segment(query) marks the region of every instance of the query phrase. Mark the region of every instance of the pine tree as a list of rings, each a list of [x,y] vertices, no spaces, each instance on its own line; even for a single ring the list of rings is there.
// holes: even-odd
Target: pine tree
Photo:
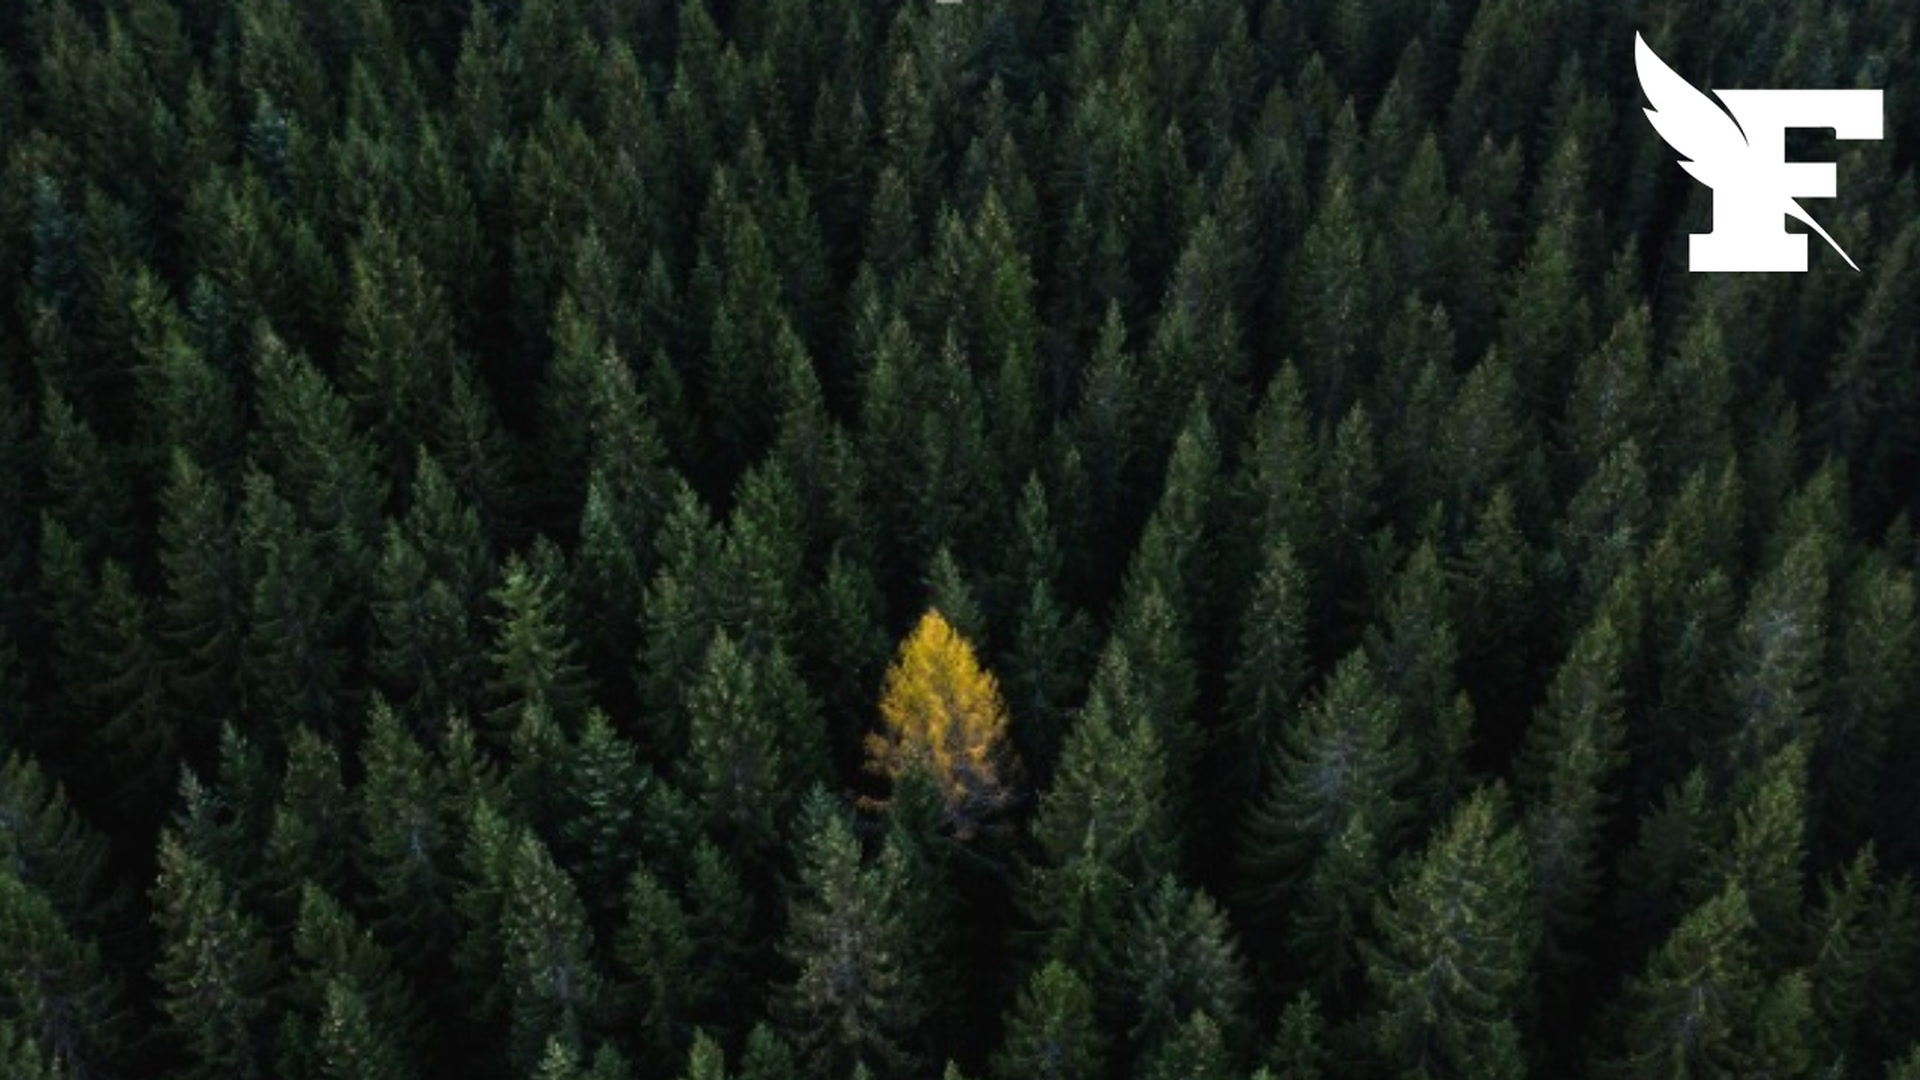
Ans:
[[[1170,1037],[1147,1055],[1140,1075],[1151,1080],[1227,1080],[1236,1076],[1231,1053],[1219,1025],[1204,1010],[1195,1010],[1174,1032]]]
[[[49,514],[69,529],[88,556],[126,556],[131,534],[132,495],[120,459],[120,448],[104,441],[95,429],[94,423],[56,389],[48,386],[41,396],[39,449]]]
[[[161,935],[161,955],[153,973],[162,990],[161,1003],[172,1033],[189,1056],[188,1075],[208,1078],[249,1078],[270,1075],[267,1057],[268,990],[273,984],[273,961],[266,938],[256,922],[240,909],[230,887],[199,857],[188,851],[178,833],[167,829],[158,840],[159,874],[153,889],[154,922]]]
[[[1832,645],[1837,658],[1831,702],[1819,726],[1814,785],[1827,849],[1859,834],[1882,787],[1888,738],[1897,717],[1910,707],[1920,686],[1903,657],[1910,656],[1920,637],[1912,570],[1896,569],[1875,555],[1868,555],[1850,575],[1839,603]]]
[[[343,893],[350,851],[338,844],[337,837],[350,834],[353,808],[348,795],[337,750],[305,728],[296,729],[289,744],[280,800],[273,810],[265,851],[266,874],[278,901],[291,902],[306,885]]]
[[[1240,621],[1235,659],[1227,674],[1226,712],[1232,736],[1226,741],[1220,792],[1239,801],[1257,795],[1264,764],[1277,749],[1280,732],[1298,705],[1309,678],[1308,625],[1311,596],[1306,574],[1290,544],[1283,537],[1268,544]]]
[[[1376,1050],[1396,1074],[1419,1077],[1461,1075],[1516,1078],[1525,1074],[1520,1032],[1538,929],[1529,894],[1529,862],[1522,834],[1504,821],[1504,792],[1498,786],[1481,788],[1465,800],[1402,879],[1390,891],[1375,915],[1380,937],[1366,952],[1368,976],[1380,1003],[1371,1020]]]
[[[685,693],[689,715],[689,749],[683,766],[686,788],[702,808],[708,824],[733,840],[739,851],[768,851],[777,839],[777,822],[796,790],[812,779],[820,737],[817,705],[781,646],[762,656],[749,655],[725,630],[715,632],[702,675]]]
[[[341,643],[341,612],[329,605],[331,577],[347,568],[329,558],[317,535],[297,520],[293,508],[268,475],[254,471],[247,476],[238,524],[250,615],[243,672],[249,705],[289,726],[304,724],[329,733],[340,708],[346,659]]]
[[[551,1038],[566,1045],[584,1048],[600,1019],[600,977],[593,963],[593,941],[584,910],[571,879],[554,863],[545,846],[529,831],[512,844],[507,863],[499,926],[504,964],[500,976],[508,997],[511,1053],[523,1066],[532,1063]]]
[[[50,897],[19,878],[12,867],[0,865],[0,945],[9,959],[0,976],[0,1003],[19,1032],[37,1048],[77,1076],[112,1070],[123,1047],[123,1013],[117,985],[108,974],[99,945],[71,928]]]
[[[1317,597],[1314,624],[1326,626],[1341,625],[1368,613],[1370,603],[1366,561],[1362,555],[1380,522],[1382,477],[1377,464],[1377,446],[1374,424],[1363,403],[1356,403],[1335,426],[1326,426],[1315,452],[1321,466],[1314,486],[1318,499],[1318,534],[1314,540],[1312,565],[1323,568],[1315,575]]]
[[[1588,924],[1600,889],[1601,861],[1611,802],[1610,778],[1626,761],[1622,669],[1631,645],[1623,632],[1604,611],[1585,629],[1556,673],[1545,704],[1529,725],[1521,775],[1526,801],[1523,820],[1548,958],[1556,962]]]
[[[479,615],[491,563],[478,512],[462,498],[437,460],[422,448],[413,470],[408,510],[398,522],[389,521],[370,590],[374,632],[369,662],[389,687],[392,698],[421,722],[437,725],[451,713],[471,710],[479,703],[475,688],[481,681]]]
[[[938,612],[958,636],[980,648],[987,647],[986,624],[979,597],[955,558],[950,547],[942,545],[934,554],[927,569],[925,582],[928,609]]]
[[[1230,1037],[1240,1025],[1249,986],[1224,912],[1202,891],[1185,887],[1169,874],[1152,883],[1138,900],[1124,946],[1123,975],[1132,1043],[1149,1051],[1180,1039],[1180,1027],[1193,1013],[1201,1013]]]
[[[1340,416],[1349,410],[1356,388],[1364,383],[1364,370],[1357,370],[1354,362],[1363,330],[1374,318],[1369,266],[1373,258],[1372,245],[1362,222],[1354,181],[1347,174],[1330,171],[1312,223],[1303,237],[1289,296],[1289,307],[1298,330],[1294,336],[1317,413]]]
[[[326,586],[310,586],[316,604],[324,604],[335,620],[343,621],[364,602],[367,577],[376,559],[379,524],[387,496],[386,475],[377,452],[353,425],[350,406],[313,362],[263,325],[256,330],[254,380],[261,421],[255,442],[255,453],[279,494],[294,508],[301,524],[315,536],[315,543],[332,575]],[[405,444],[403,464],[410,464],[414,445],[410,434]]]
[[[1887,1053],[1899,1043],[1911,1012],[1912,981],[1907,969],[1920,946],[1920,912],[1916,912],[1911,879],[1886,877],[1871,843],[1822,882],[1821,896],[1808,921],[1808,950],[1813,959],[1807,968],[1811,1004],[1825,1034],[1824,1049],[1867,1061],[1871,1052]]]
[[[1251,425],[1251,430],[1234,486],[1241,513],[1255,535],[1269,544],[1283,539],[1312,566],[1316,549],[1311,546],[1317,519],[1317,492],[1318,460],[1302,377],[1295,363],[1286,360],[1268,383]]]
[[[689,1051],[687,1064],[682,1076],[683,1080],[729,1080],[722,1046],[705,1030],[696,1032]]]
[[[166,698],[166,659],[156,639],[153,605],[135,587],[127,568],[115,560],[103,564],[91,614],[90,649],[99,668],[91,683],[74,691],[89,710],[93,728],[88,734],[88,748],[101,764],[103,775],[115,784],[131,813],[160,806],[169,781],[173,779],[182,748],[179,727]]]
[[[208,464],[219,476],[230,476],[239,448],[241,412],[231,377],[195,347],[184,318],[165,291],[165,284],[150,270],[142,269],[133,281],[131,305],[135,336],[132,346],[140,361],[135,374],[142,398],[149,406],[149,432],[143,438],[149,453],[162,459],[152,464],[164,468],[166,456],[177,451]]]
[[[1803,921],[1804,872],[1807,855],[1808,750],[1805,743],[1795,741],[1762,762],[1730,793],[1730,842],[1712,846],[1695,872],[1701,880],[1695,887],[1697,894],[1713,895],[1735,884],[1741,889],[1751,916],[1753,939],[1761,959],[1775,963],[1793,954],[1799,943]]]
[[[679,485],[655,541],[658,567],[642,601],[639,664],[640,698],[650,715],[646,742],[668,758],[685,753],[687,722],[684,688],[698,680],[715,630],[720,627],[718,572],[726,536],[701,497],[683,482]]]
[[[1735,768],[1749,767],[1793,740],[1812,734],[1821,707],[1828,622],[1829,582],[1825,564],[1824,537],[1811,534],[1794,545],[1778,564],[1755,585],[1738,628],[1738,651],[1730,688],[1737,711],[1738,726],[1727,749]]]
[[[643,863],[634,869],[625,893],[625,921],[614,940],[614,950],[624,972],[619,986],[624,1009],[643,1039],[642,1045],[653,1054],[665,1054],[680,1044],[684,1027],[703,999],[703,987],[697,980],[693,939],[682,904]]]
[[[749,1016],[756,1015],[763,995],[760,987],[752,983],[747,972],[759,969],[767,950],[757,931],[755,896],[746,889],[739,868],[729,856],[710,841],[702,839],[694,845],[690,869],[686,870],[685,907],[694,956],[702,959],[704,969],[696,980],[711,1012],[729,1022],[740,1025]]]
[[[1414,751],[1400,732],[1397,703],[1379,687],[1363,652],[1355,652],[1342,662],[1316,696],[1280,733],[1280,745],[1271,765],[1266,791],[1248,817],[1241,849],[1244,899],[1255,921],[1269,925],[1285,917],[1295,925],[1293,949],[1307,953],[1324,983],[1338,987],[1353,971],[1352,937],[1339,931],[1357,926],[1377,882],[1370,879],[1396,844],[1409,812],[1403,792],[1415,764]]]
[[[974,969],[984,942],[992,940],[967,924],[963,889],[968,883],[963,852],[944,832],[943,800],[937,782],[924,772],[908,773],[895,786],[875,863],[879,888],[895,899],[901,934],[900,960],[907,980],[919,996],[920,1019],[906,1046],[909,1057],[934,1062],[949,1043],[940,1033],[953,1030],[965,1021],[964,973]]]
[[[380,1019],[372,1015],[369,1005],[347,982],[337,980],[327,984],[324,1010],[319,1021],[316,1039],[316,1076],[322,1080],[405,1080],[414,1075],[388,1033],[381,1029]]]
[[[1173,443],[1159,500],[1136,547],[1124,581],[1121,622],[1133,617],[1151,591],[1157,589],[1178,615],[1182,640],[1192,638],[1210,613],[1216,582],[1217,542],[1214,537],[1220,465],[1217,437],[1205,400],[1197,396],[1192,399],[1183,425]]]
[[[457,876],[451,903],[457,926],[449,960],[459,983],[450,989],[468,1034],[485,1038],[495,1055],[505,1055],[514,1064],[523,1066],[527,1047],[501,1037],[513,1030],[508,1012],[509,995],[519,987],[508,979],[503,919],[510,887],[509,878],[519,841],[534,835],[523,826],[517,826],[493,803],[482,800],[465,807],[461,823],[464,827],[458,850]],[[533,1023],[519,1030],[523,1036],[533,1032]],[[549,1033],[558,1036],[568,1034],[559,1030]],[[530,1022],[540,1018],[529,1011]]]
[[[490,596],[497,611],[492,617],[493,645],[489,658],[495,674],[488,687],[491,698],[500,703],[489,716],[496,731],[504,736],[527,710],[544,709],[562,723],[573,724],[586,708],[593,688],[577,658],[575,644],[564,621],[564,605],[559,582],[537,546],[531,556],[510,555]]]
[[[1329,1055],[1326,1045],[1326,1021],[1315,996],[1310,992],[1302,991],[1289,1001],[1281,1013],[1267,1058],[1270,1069],[1277,1070],[1277,1080],[1323,1080],[1327,1073]]]
[[[1103,1075],[1105,1040],[1095,1015],[1095,994],[1070,966],[1053,959],[1030,976],[1008,1016],[1006,1037],[993,1059],[992,1075],[998,1080],[1090,1080]]]
[[[647,795],[657,779],[652,770],[641,761],[636,744],[616,729],[606,713],[594,708],[587,713],[579,737],[569,749],[563,813],[558,835],[562,860],[572,872],[589,907],[599,914],[619,909],[621,892],[631,872],[643,827]]]
[[[1041,787],[1051,778],[1069,719],[1072,700],[1080,693],[1091,651],[1092,625],[1083,612],[1068,609],[1059,592],[1063,564],[1057,531],[1053,526],[1045,488],[1038,474],[1029,477],[1023,489],[1016,522],[1022,539],[1014,555],[1015,565],[1003,587],[1002,603],[1015,612],[1012,639],[1008,644],[1005,686],[1015,746],[1032,782]]]
[[[1087,701],[1067,739],[1053,786],[1043,794],[1030,831],[1041,853],[1024,890],[1023,901],[1046,936],[1045,953],[1088,972],[1090,985],[1104,988],[1115,973],[1115,959],[1109,955],[1126,923],[1126,892],[1145,887],[1174,868],[1178,849],[1166,799],[1166,763],[1156,729],[1140,711],[1123,654],[1112,654],[1104,662]]]
[[[1733,883],[1689,914],[1650,960],[1645,972],[1629,986],[1619,1027],[1623,1048],[1616,1067],[1621,1076],[1674,1075],[1708,1078],[1742,1076],[1740,1057],[1750,1038],[1752,1020],[1762,991],[1751,938],[1753,923],[1743,890]]]
[[[898,895],[888,891],[881,870],[864,864],[860,844],[843,812],[822,789],[816,788],[803,802],[799,829],[800,871],[780,952],[796,976],[779,990],[778,1006],[791,1039],[824,1075],[842,1075],[854,1062],[899,1063],[904,1041],[920,1017],[921,998],[903,961],[905,945]]]
[[[22,1080],[74,1080],[74,1072],[57,1054],[47,1050],[30,1035],[22,1032],[11,1022],[0,1022],[0,1068],[6,1069],[6,1075]]]
[[[247,608],[246,592],[228,493],[186,453],[177,451],[171,455],[169,475],[160,495],[159,559],[165,584],[158,633],[173,651],[168,680],[169,697],[180,717],[219,717],[230,715],[236,701]],[[184,724],[187,744],[203,743],[206,734]]]
[[[1422,543],[1408,559],[1386,597],[1380,619],[1365,635],[1368,656],[1385,689],[1398,699],[1407,730],[1426,734],[1418,741],[1427,804],[1447,808],[1466,786],[1466,757],[1472,732],[1458,728],[1454,705],[1457,692],[1458,639],[1451,620],[1452,599],[1438,553],[1431,543]]]
[[[14,751],[0,765],[0,819],[9,823],[0,833],[0,861],[22,885],[45,897],[65,923],[78,928],[97,929],[109,911],[107,880],[108,839],[89,823],[70,799],[65,788],[33,760]]]
[[[452,943],[454,881],[451,866],[453,842],[443,778],[389,705],[377,700],[371,709],[360,753],[362,780],[356,791],[358,827],[354,857],[359,874],[371,887],[372,927],[406,969],[415,970],[442,956]]]
[[[293,934],[294,970],[288,989],[290,1013],[282,1034],[281,1070],[328,1079],[362,1075],[398,1079],[411,1074],[406,1067],[407,1038],[419,1030],[407,991],[388,955],[334,897],[310,884],[301,889]]]
[[[1653,446],[1655,410],[1651,355],[1653,330],[1651,313],[1646,303],[1637,304],[1619,319],[1598,348],[1584,356],[1575,372],[1572,394],[1561,433],[1566,449],[1582,475],[1598,467],[1608,453],[1631,440],[1643,447]]]
[[[769,1026],[758,1022],[749,1033],[741,1060],[737,1080],[789,1080],[800,1075],[794,1062],[792,1052],[784,1040]]]

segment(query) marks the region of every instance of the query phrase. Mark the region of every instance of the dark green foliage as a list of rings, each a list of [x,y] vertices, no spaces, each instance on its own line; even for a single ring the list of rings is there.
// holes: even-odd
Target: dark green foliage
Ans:
[[[497,584],[489,594],[493,603],[490,696],[497,704],[488,716],[496,732],[505,737],[526,711],[543,710],[567,725],[576,721],[590,701],[591,681],[577,658],[575,644],[567,628],[560,580],[547,557],[553,549],[537,546],[531,556],[510,555]]]
[[[1529,727],[1521,780],[1527,803],[1523,816],[1536,897],[1550,955],[1556,954],[1588,925],[1601,881],[1600,853],[1609,822],[1611,780],[1624,761],[1623,665],[1632,645],[1627,631],[1604,612],[1580,636],[1549,687],[1547,700]]]
[[[857,1063],[892,1067],[903,1061],[904,1042],[924,1010],[923,989],[914,983],[918,974],[906,962],[908,924],[904,921],[899,881],[884,861],[868,863],[845,812],[820,788],[805,798],[799,823],[800,869],[781,952],[795,977],[783,986],[777,1003],[790,1037],[822,1075],[840,1075]]]
[[[277,899],[284,905],[308,886],[343,892],[347,877],[349,851],[338,839],[351,834],[353,809],[342,777],[342,764],[334,747],[303,728],[295,731],[287,751],[287,767],[281,786],[281,800],[273,812],[267,838],[265,860]]]
[[[1028,981],[1007,1020],[1007,1035],[994,1060],[993,1075],[1000,1080],[1035,1077],[1051,1080],[1088,1080],[1101,1075],[1104,1046],[1095,1016],[1095,994],[1069,966],[1055,959],[1036,972]]]
[[[1633,983],[1625,1002],[1620,1032],[1625,1051],[1620,1060],[1621,1075],[1671,1074],[1708,1077],[1744,1075],[1745,1056],[1753,1046],[1754,1024],[1762,990],[1751,943],[1752,916],[1743,890],[1732,885],[1688,915],[1653,957],[1645,973]]]
[[[123,1020],[117,987],[107,978],[98,944],[75,932],[48,896],[6,869],[0,871],[0,945],[10,960],[0,978],[0,1000],[17,1030],[54,1061],[79,1074],[111,1070],[124,1048]]]
[[[1523,836],[1504,820],[1503,792],[1498,788],[1481,788],[1464,802],[1393,889],[1377,914],[1378,942],[1366,950],[1367,970],[1379,1004],[1371,1019],[1375,1050],[1398,1076],[1525,1076],[1520,1018],[1526,1002],[1539,926],[1528,896],[1529,861]]]
[[[1239,1027],[1246,994],[1245,978],[1224,912],[1203,892],[1184,888],[1170,874],[1151,884],[1135,907],[1122,963],[1125,996],[1132,1025],[1127,1034],[1137,1047],[1163,1052],[1188,1039],[1183,1027],[1195,1013],[1207,1016],[1210,1024],[1231,1032]]]
[[[288,726],[305,725],[330,731],[336,719],[345,663],[340,637],[344,630],[342,611],[328,603],[333,582],[329,567],[345,569],[329,561],[319,535],[298,521],[293,507],[266,473],[252,472],[247,477],[237,520],[249,616],[244,652],[243,683],[247,703]]]
[[[657,1054],[669,1052],[678,1045],[689,1015],[706,995],[694,981],[694,941],[682,903],[643,865],[634,869],[625,894],[624,923],[613,944],[622,969],[622,1005],[646,1048]]]
[[[1916,405],[1915,19],[1902,3],[1604,4],[1594,0],[977,2],[36,0],[0,4],[0,942],[0,1076],[323,1080],[1164,1078],[1499,1077],[1833,1080],[1920,1072],[1920,801]],[[1806,203],[1859,267],[1812,243],[1807,274],[1690,274],[1688,244],[1725,209],[1644,119],[1635,34],[1693,86],[1884,90],[1884,139],[1789,139],[1791,160],[1835,162],[1835,194]],[[930,606],[964,637],[1007,707],[992,821],[945,813],[937,776],[864,771],[890,656]]]
[[[508,996],[511,1055],[523,1066],[531,1064],[551,1039],[572,1047],[585,1047],[601,1016],[601,978],[593,963],[593,940],[575,887],[539,840],[529,832],[522,835],[506,855],[505,879],[498,931],[504,959],[500,977]]]
[[[372,927],[408,968],[442,955],[451,943],[454,880],[451,865],[460,817],[450,812],[443,777],[391,708],[377,700],[369,718],[361,754],[362,780],[357,791],[359,842],[354,849],[358,871],[372,888]]]
[[[1401,732],[1398,703],[1379,686],[1364,653],[1356,652],[1343,662],[1320,692],[1282,731],[1265,792],[1249,816],[1241,849],[1246,900],[1256,921],[1291,926],[1291,950],[1309,961],[1317,981],[1337,986],[1354,973],[1354,932],[1363,925],[1371,889],[1409,816],[1403,789],[1415,766],[1414,752]]]
[[[163,944],[155,975],[163,994],[161,1002],[172,1036],[188,1055],[192,1076],[244,1078],[271,1075],[267,1058],[268,1004],[265,995],[274,980],[274,960],[259,924],[238,907],[232,889],[202,858],[188,850],[179,834],[167,830],[159,840],[159,875],[154,886],[155,920]]]
[[[1046,937],[1046,954],[1089,972],[1091,984],[1103,988],[1116,971],[1115,945],[1127,917],[1126,896],[1131,889],[1144,889],[1174,868],[1176,849],[1166,793],[1166,759],[1155,727],[1141,714],[1123,653],[1112,653],[1103,662],[1087,702],[1068,737],[1052,788],[1043,796],[1031,830],[1042,854],[1031,873],[1024,901]]]
[[[301,891],[292,942],[296,969],[289,992],[292,1010],[282,1036],[282,1071],[324,1078],[361,1075],[396,1080],[409,1076],[405,1053],[418,1023],[405,988],[388,955],[331,895],[309,885]]]

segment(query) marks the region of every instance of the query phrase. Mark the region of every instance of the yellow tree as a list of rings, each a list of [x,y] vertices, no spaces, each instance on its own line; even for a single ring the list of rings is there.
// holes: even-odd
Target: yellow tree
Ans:
[[[948,819],[962,836],[971,833],[986,815],[1006,803],[1010,796],[1010,775],[1015,764],[1006,741],[1008,713],[995,678],[980,665],[972,646],[937,610],[928,610],[902,645],[886,676],[881,704],[882,731],[868,736],[869,770],[895,781],[913,772],[921,772],[937,784],[944,799]]]

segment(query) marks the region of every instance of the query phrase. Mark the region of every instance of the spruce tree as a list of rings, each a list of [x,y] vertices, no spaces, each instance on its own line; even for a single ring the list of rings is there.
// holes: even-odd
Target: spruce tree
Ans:
[[[1104,662],[1088,700],[1067,740],[1053,787],[1043,794],[1030,830],[1041,851],[1023,892],[1023,902],[1044,931],[1046,954],[1089,972],[1090,985],[1106,987],[1118,961],[1110,955],[1127,919],[1125,898],[1130,889],[1143,888],[1174,868],[1177,850],[1169,808],[1165,805],[1166,761],[1152,721],[1141,715],[1123,654],[1113,654]]]
[[[101,947],[85,934],[77,933],[47,895],[19,878],[12,867],[0,867],[0,947],[10,959],[0,977],[0,1005],[5,1007],[11,1024],[36,1047],[77,1076],[114,1070],[125,1047],[124,1009],[118,986],[104,965]]]
[[[1736,882],[1686,916],[1627,990],[1618,1027],[1623,1048],[1617,1059],[1617,1076],[1664,1074],[1708,1078],[1741,1076],[1741,1056],[1753,1034],[1751,1027],[1762,989],[1751,937],[1754,923],[1744,893]]]
[[[695,943],[682,902],[643,864],[634,869],[625,892],[624,922],[614,940],[614,951],[622,970],[617,982],[622,1010],[642,1040],[641,1045],[653,1054],[668,1054],[681,1043],[684,1028],[705,997],[696,968]]]
[[[1375,1050],[1395,1074],[1417,1077],[1463,1075],[1515,1078],[1526,1074],[1521,1032],[1539,926],[1529,895],[1529,862],[1523,836],[1507,822],[1502,788],[1484,786],[1466,799],[1379,906],[1375,919],[1380,935],[1366,951],[1367,971],[1378,1002],[1371,1019]]]
[[[523,832],[505,855],[506,863],[498,930],[504,964],[498,976],[508,998],[510,1054],[524,1066],[534,1061],[550,1039],[585,1050],[602,1017],[601,977],[593,961],[593,941],[586,914],[571,879],[553,860],[545,845],[530,832]]]
[[[1137,901],[1125,940],[1122,967],[1129,1023],[1128,1034],[1135,1047],[1151,1051],[1182,1039],[1181,1027],[1193,1013],[1202,1013],[1229,1039],[1239,1029],[1248,989],[1247,980],[1224,912],[1202,891],[1182,886],[1173,876],[1165,875],[1147,887]]]
[[[1091,1080],[1103,1074],[1105,1041],[1096,1018],[1094,991],[1067,965],[1056,959],[1045,964],[1029,978],[1007,1018],[1005,1039],[993,1059],[992,1075],[998,1080],[1021,1080],[1034,1076],[1043,1080]]]
[[[504,738],[527,709],[546,710],[561,724],[575,724],[589,703],[592,685],[577,657],[575,643],[564,620],[565,608],[559,582],[537,545],[531,556],[509,555],[491,595],[495,610],[492,616],[493,638],[490,660],[494,674],[488,685],[489,696],[498,703],[488,717],[496,733]]]
[[[1363,652],[1355,652],[1342,662],[1316,696],[1280,733],[1280,744],[1271,765],[1266,790],[1247,820],[1241,846],[1243,899],[1256,923],[1295,925],[1293,950],[1304,952],[1325,985],[1341,986],[1355,963],[1351,937],[1342,931],[1356,926],[1377,883],[1374,877],[1387,852],[1392,851],[1409,816],[1404,788],[1415,767],[1414,749],[1401,732],[1397,702],[1381,689]]]
[[[267,939],[256,921],[240,908],[231,887],[198,856],[188,850],[178,833],[167,829],[159,839],[159,873],[153,889],[155,926],[160,932],[161,952],[153,974],[162,991],[161,1003],[171,1034],[188,1056],[188,1076],[249,1079],[271,1075],[268,1057],[269,1004],[267,993],[274,984],[274,962]]]
[[[391,707],[376,699],[368,719],[360,753],[362,779],[356,791],[357,841],[352,850],[360,877],[371,887],[371,927],[395,951],[396,959],[410,970],[438,960],[451,945],[455,882],[451,863],[457,835],[447,804],[443,777]]]
[[[804,800],[799,824],[800,870],[780,951],[795,976],[779,990],[777,1005],[791,1039],[822,1075],[840,1075],[858,1062],[890,1066],[903,1063],[903,1045],[921,1016],[922,999],[904,960],[906,945],[899,898],[880,869],[867,864],[847,816],[821,788],[815,788]]]
[[[1581,635],[1555,675],[1545,703],[1529,725],[1521,775],[1526,804],[1522,815],[1548,958],[1556,963],[1590,921],[1601,884],[1601,854],[1608,831],[1612,776],[1625,762],[1622,669],[1630,645],[1623,632],[1604,611]]]

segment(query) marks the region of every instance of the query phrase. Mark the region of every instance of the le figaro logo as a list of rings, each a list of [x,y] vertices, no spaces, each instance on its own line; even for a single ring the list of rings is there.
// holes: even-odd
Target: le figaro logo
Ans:
[[[1635,60],[1639,82],[1651,107],[1644,110],[1658,134],[1685,159],[1679,164],[1713,192],[1713,231],[1690,236],[1690,271],[1806,272],[1808,236],[1785,230],[1786,216],[1805,223],[1855,269],[1860,269],[1822,225],[1799,205],[1798,198],[1832,198],[1837,194],[1835,164],[1786,161],[1785,131],[1795,128],[1826,128],[1845,140],[1880,140],[1883,136],[1882,90],[1804,89],[1713,90],[1725,109],[1669,68],[1636,33]]]

